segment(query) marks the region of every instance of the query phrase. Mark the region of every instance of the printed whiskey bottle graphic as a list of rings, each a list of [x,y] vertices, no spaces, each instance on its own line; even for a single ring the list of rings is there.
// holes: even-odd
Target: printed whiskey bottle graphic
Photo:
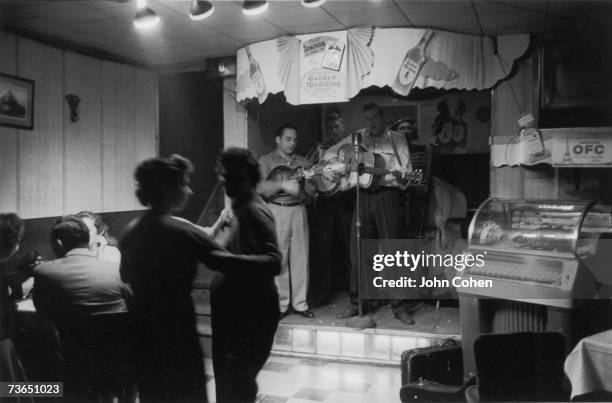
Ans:
[[[421,70],[427,59],[425,54],[426,46],[434,34],[432,30],[427,30],[416,46],[408,50],[404,59],[400,66],[399,72],[396,78],[396,85],[406,91],[410,91],[419,75]]]
[[[247,55],[249,62],[249,68],[250,78],[258,98],[259,103],[262,104],[267,97],[267,92],[265,84],[261,70],[259,64],[252,54],[248,45],[245,47]]]
[[[570,152],[569,141],[569,134],[566,134],[565,140],[565,152],[562,161],[563,164],[572,164],[573,162]]]

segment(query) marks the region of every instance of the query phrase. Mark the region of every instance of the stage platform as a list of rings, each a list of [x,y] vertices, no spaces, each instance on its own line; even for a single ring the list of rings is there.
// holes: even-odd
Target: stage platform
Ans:
[[[336,314],[344,310],[349,304],[348,295],[339,295],[332,303],[313,310],[316,317],[310,320],[294,313],[282,319],[274,339],[273,354],[297,357],[356,362],[383,365],[399,365],[402,352],[409,349],[440,344],[450,338],[460,341],[459,309],[454,307],[442,307],[436,310],[434,305],[426,304],[414,314],[415,325],[406,325],[394,318],[389,305],[382,306],[371,314],[376,324],[376,328],[357,330],[347,326],[347,320],[336,319]],[[202,335],[206,356],[210,356],[210,317],[200,310],[198,320],[198,331]]]

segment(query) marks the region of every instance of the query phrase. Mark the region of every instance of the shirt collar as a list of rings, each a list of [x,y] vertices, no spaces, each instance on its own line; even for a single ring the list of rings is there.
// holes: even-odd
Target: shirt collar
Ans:
[[[277,148],[275,151],[276,157],[282,161],[287,162],[293,162],[295,159],[296,155],[295,153],[290,156],[287,158],[283,156]]]
[[[81,255],[96,257],[96,253],[87,248],[75,248],[66,253],[66,256]]]

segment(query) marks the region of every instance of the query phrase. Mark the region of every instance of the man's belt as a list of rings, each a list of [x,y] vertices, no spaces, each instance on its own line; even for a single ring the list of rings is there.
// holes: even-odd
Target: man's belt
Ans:
[[[302,203],[302,201],[281,201],[271,200],[270,203],[280,206],[287,207],[291,207],[295,206],[303,204]]]

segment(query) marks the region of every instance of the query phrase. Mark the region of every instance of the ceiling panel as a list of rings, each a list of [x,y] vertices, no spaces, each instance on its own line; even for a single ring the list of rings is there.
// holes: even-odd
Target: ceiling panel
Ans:
[[[213,50],[217,47],[220,47],[236,49],[244,45],[245,42],[232,38],[224,34],[218,33],[207,35],[200,35],[187,38],[182,38],[181,42],[202,51],[209,51]]]
[[[33,17],[22,20],[19,20],[17,25],[18,29],[35,33],[47,36],[62,38],[69,38],[78,39],[79,33],[81,32],[69,26],[60,24],[37,17]]]
[[[504,1],[496,0],[482,0],[479,2],[485,3],[489,3],[500,4],[511,7],[524,10],[539,12],[545,15],[551,0],[502,0]],[[552,0],[555,1],[560,1],[558,0]]]
[[[332,12],[335,18],[347,27],[351,27],[365,25],[374,25],[382,27],[399,26],[408,26],[409,23],[399,9],[393,5],[389,7],[381,7],[374,9],[365,9],[361,11],[340,12],[336,11]]]
[[[135,2],[123,2],[121,3],[113,1],[87,1],[87,6],[93,9],[98,10],[113,17],[119,18],[127,20],[132,20],[136,11]]]
[[[106,38],[113,38],[137,35],[136,30],[131,21],[114,18],[107,18],[109,19],[67,25],[70,27],[89,34]]]
[[[287,34],[287,32],[265,21],[261,20],[256,24],[231,24],[215,27],[216,30],[229,36],[247,43],[251,43],[266,39],[273,38]]]
[[[393,0],[373,0],[357,1],[335,0],[329,0],[321,7],[326,10],[334,13],[341,13],[352,12],[377,9],[383,8],[392,7],[394,4]]]
[[[497,14],[510,14],[518,10],[514,7],[512,7],[508,4],[499,2],[483,1],[474,1],[473,5],[478,15]]]
[[[295,26],[287,29],[287,33],[295,35],[300,34],[304,34],[322,32],[327,32],[346,29],[344,25],[338,22],[333,22],[331,23],[319,24],[300,26]]]
[[[298,1],[292,2],[281,2],[275,3],[269,9],[264,16],[265,20],[270,22],[277,26],[285,29],[289,29],[296,26],[300,26],[322,24],[333,24],[337,22],[328,12],[321,8],[316,8],[308,9],[303,7]]]
[[[435,0],[431,1],[421,1],[399,0],[395,2],[399,8],[404,12],[409,19],[412,19],[412,15],[425,14],[433,14],[443,12],[457,11],[462,12],[473,10],[472,3],[465,1],[439,1]]]
[[[60,8],[53,2],[47,2],[46,4],[26,5],[20,7],[25,12],[62,24],[66,24],[104,19],[109,17],[109,15],[97,10],[91,8],[79,2],[65,2]]]
[[[476,16],[472,9],[461,8],[461,9],[446,10],[446,9],[436,13],[415,13],[408,16],[414,26],[438,28],[444,29],[446,27],[468,26],[470,25],[478,28],[478,21]]]
[[[516,12],[511,14],[492,14],[480,15],[479,18],[482,26],[485,31],[491,29],[496,30],[504,28],[512,28],[514,29],[513,33],[524,32],[525,26],[530,28],[529,32],[538,32],[544,29],[546,21],[546,16],[541,14],[524,12],[516,10]]]
[[[544,31],[578,36],[593,35],[598,32],[612,32],[612,1],[510,0],[329,0],[320,8],[308,9],[301,6],[298,0],[272,1],[267,12],[259,16],[248,17],[241,13],[241,1],[213,0],[216,9],[212,16],[202,21],[193,21],[188,17],[190,0],[149,0],[149,6],[161,16],[161,24],[151,30],[141,31],[135,29],[132,22],[136,9],[134,0],[58,0],[52,1],[0,0],[0,15],[3,25],[26,36],[51,38],[54,43],[78,50],[96,49],[102,57],[112,54],[123,60],[128,59],[137,63],[154,65],[182,63],[194,60],[201,64],[202,58],[232,55],[245,44],[271,39],[287,34],[301,34],[339,30],[359,25],[428,27],[477,35],[481,32],[475,13],[482,24],[483,34],[488,35]]]

